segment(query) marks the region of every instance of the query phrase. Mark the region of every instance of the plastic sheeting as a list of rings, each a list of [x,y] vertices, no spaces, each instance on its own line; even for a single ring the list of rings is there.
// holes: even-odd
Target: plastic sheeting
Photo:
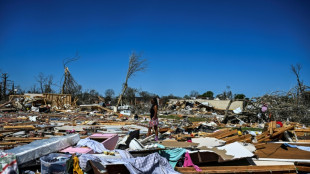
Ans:
[[[49,154],[40,158],[41,164],[41,174],[67,174],[67,168],[66,163],[68,159],[72,156],[67,154],[52,153],[50,154]]]
[[[73,134],[71,135],[64,136],[58,137],[53,137],[49,139],[38,140],[26,145],[21,146],[5,151],[8,153],[13,153],[16,155],[17,159],[18,165],[25,163],[43,156],[51,153],[56,152],[67,147],[74,145],[80,140],[80,138],[79,134]]]

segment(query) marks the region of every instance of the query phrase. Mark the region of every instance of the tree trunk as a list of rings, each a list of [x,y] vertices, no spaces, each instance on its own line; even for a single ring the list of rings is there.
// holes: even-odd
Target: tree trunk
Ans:
[[[234,101],[231,99],[228,104],[225,111],[225,115],[224,118],[223,123],[226,124],[228,120],[228,111],[230,107],[232,102]]]
[[[124,94],[127,88],[127,79],[126,81],[123,88],[122,92],[119,97],[118,100],[116,107],[117,110],[118,105],[119,107],[120,101],[121,101]]]

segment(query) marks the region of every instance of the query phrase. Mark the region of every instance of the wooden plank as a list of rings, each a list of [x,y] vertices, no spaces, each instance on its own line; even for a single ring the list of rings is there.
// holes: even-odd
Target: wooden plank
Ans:
[[[308,172],[310,172],[310,167],[308,166],[302,166],[298,165],[296,166],[297,170],[297,171]]]
[[[230,137],[228,137],[221,140],[227,141],[226,142],[226,144],[233,143],[233,142],[246,140],[252,137],[250,134],[245,134],[247,135],[243,135],[241,136],[237,135]]]
[[[298,140],[298,142],[305,142],[310,143],[310,140]]]
[[[0,142],[0,145],[16,145],[18,143],[14,142]]]
[[[266,143],[257,143],[253,145],[256,147],[254,148],[258,149],[262,149],[266,147],[266,145],[265,147]]]
[[[298,132],[310,132],[310,128],[306,128],[308,129],[296,129],[293,131]]]
[[[226,129],[222,129],[207,135],[209,137],[213,137],[217,136],[226,132],[228,132],[232,129],[228,128],[224,128]]]
[[[272,138],[274,138],[279,135],[283,133],[288,130],[294,129],[294,126],[293,125],[288,127],[283,127],[279,129],[279,131],[275,133],[270,136]]]
[[[275,127],[276,129],[276,122],[275,121],[271,121],[269,124],[268,130],[269,128],[269,133],[271,136],[274,132]]]
[[[34,141],[35,140],[48,139],[48,137],[30,137],[26,138],[18,137],[5,137],[4,140],[7,141],[28,141],[26,140],[30,141],[30,140]]]
[[[270,138],[268,136],[269,132],[267,131],[266,131],[261,134],[257,136],[256,135],[257,142],[260,142],[258,143],[265,141],[263,140]]]
[[[36,128],[32,125],[27,125],[29,126],[4,126],[3,129],[18,129],[29,130],[33,130]]]
[[[221,134],[217,136],[215,136],[215,138],[219,139],[227,137],[234,134],[237,134],[238,130],[236,129],[234,130],[232,130],[228,132]]]

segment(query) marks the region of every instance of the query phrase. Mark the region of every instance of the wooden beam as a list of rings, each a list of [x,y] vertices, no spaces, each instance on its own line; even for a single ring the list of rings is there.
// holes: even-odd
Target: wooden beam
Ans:
[[[23,126],[3,126],[3,129],[16,129],[29,130],[33,130],[36,128],[32,125],[27,125]]]
[[[18,143],[14,142],[0,142],[0,145],[16,145]]]
[[[292,126],[284,127],[281,128],[275,133],[270,136],[272,138],[274,138],[279,135],[283,133],[288,130],[294,129],[294,128],[293,124]]]
[[[253,145],[256,147],[254,148],[258,149],[262,149],[266,147],[266,145],[265,147],[266,143],[257,143]]]
[[[310,132],[310,128],[306,128],[308,129],[296,129],[293,131],[298,132]]]
[[[224,133],[214,137],[215,138],[219,139],[227,137],[234,134],[237,134],[238,130],[236,129],[234,130],[230,130],[232,131],[226,132]]]
[[[30,141],[31,139],[31,141],[44,139],[48,139],[48,137],[30,137],[26,138],[18,137],[5,137],[4,140],[7,141]]]
[[[215,132],[208,134],[207,137],[214,137],[224,133],[224,132],[228,132],[232,129],[226,128],[225,129],[221,129]]]
[[[237,135],[230,137],[228,137],[221,140],[227,141],[226,142],[226,144],[232,143],[237,141],[241,141],[249,139],[252,137],[250,134],[245,134],[247,135],[243,135],[241,136]]]

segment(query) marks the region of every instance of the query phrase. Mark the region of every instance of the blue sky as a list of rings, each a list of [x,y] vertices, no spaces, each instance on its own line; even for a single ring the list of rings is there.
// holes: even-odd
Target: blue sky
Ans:
[[[0,5],[0,66],[1,72],[8,72],[11,80],[25,89],[29,89],[35,82],[35,76],[40,72],[53,75],[59,85],[63,72],[62,59],[74,56],[77,50],[81,58],[77,61],[69,64],[69,68],[76,81],[86,89],[94,89],[103,94],[106,89],[112,88],[118,94],[125,79],[129,57],[132,51],[142,53],[143,57],[148,60],[148,68],[146,72],[139,73],[129,81],[129,86],[144,90],[161,95],[167,95],[171,94],[182,96],[189,94],[191,90],[196,90],[201,93],[210,90],[217,94],[225,90],[228,84],[233,93],[244,93],[248,97],[259,96],[272,91],[281,90],[287,91],[296,84],[296,80],[290,69],[290,65],[298,63],[302,65],[301,78],[309,86],[310,64],[310,1],[274,0],[232,1],[206,0],[202,1],[164,0],[96,1],[64,0],[42,1],[1,0]]]

